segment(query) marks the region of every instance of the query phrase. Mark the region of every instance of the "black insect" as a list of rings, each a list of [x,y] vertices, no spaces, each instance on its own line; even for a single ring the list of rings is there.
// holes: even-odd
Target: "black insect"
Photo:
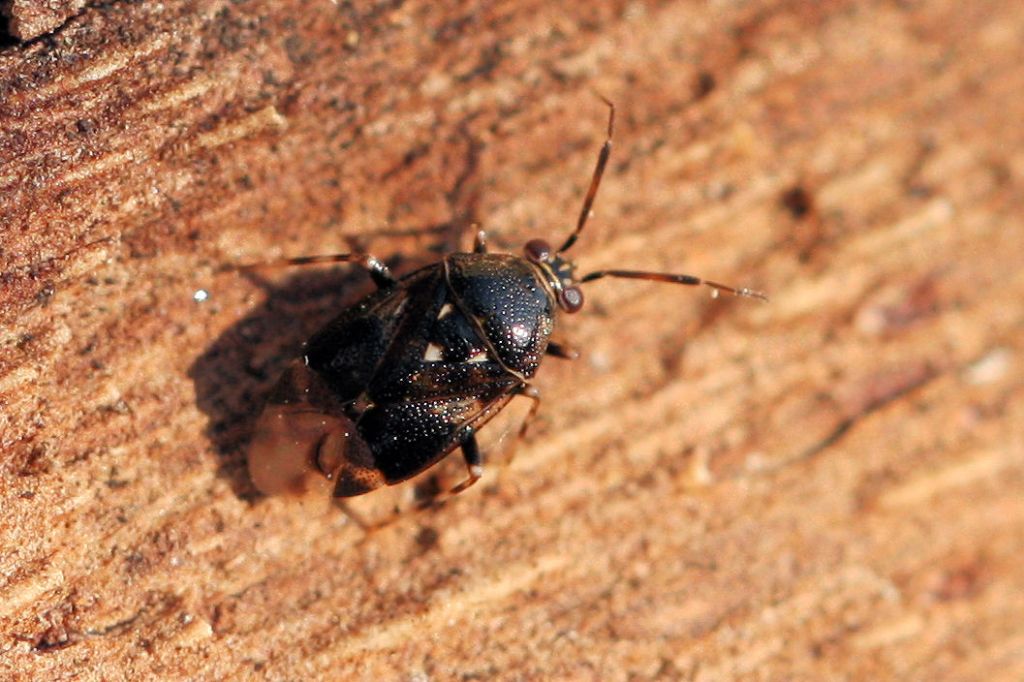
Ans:
[[[473,253],[454,253],[397,280],[379,260],[367,254],[345,254],[288,259],[264,265],[294,265],[331,262],[355,262],[365,267],[379,289],[340,314],[305,343],[302,358],[293,363],[275,386],[257,425],[249,455],[250,472],[257,487],[268,493],[304,489],[311,477],[330,483],[335,497],[351,497],[406,480],[438,462],[456,447],[461,447],[469,477],[450,491],[450,495],[465,490],[482,476],[483,460],[475,433],[517,395],[534,401],[519,431],[520,439],[537,411],[541,398],[531,382],[544,355],[575,359],[576,351],[551,339],[559,311],[575,313],[585,302],[579,285],[605,277],[644,279],[688,285],[705,284],[717,292],[765,299],[759,292],[734,288],[688,275],[605,269],[577,278],[575,263],[565,258],[587,222],[611,150],[615,107],[605,99],[609,107],[608,131],[575,229],[557,251],[541,238],[527,242],[523,256],[487,253],[485,232],[477,232]]]

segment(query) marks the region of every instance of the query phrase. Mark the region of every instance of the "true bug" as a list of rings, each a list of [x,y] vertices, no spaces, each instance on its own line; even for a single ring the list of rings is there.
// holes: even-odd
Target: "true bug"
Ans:
[[[764,294],[744,288],[739,289],[688,275],[625,270],[600,270],[577,278],[575,263],[563,257],[584,230],[611,151],[615,117],[614,104],[602,98],[609,108],[607,133],[574,230],[557,251],[541,238],[526,243],[523,256],[488,253],[485,232],[478,231],[472,253],[452,253],[397,280],[380,260],[367,254],[343,254],[285,259],[255,266],[350,262],[364,266],[378,289],[341,313],[306,342],[301,359],[293,363],[278,381],[257,424],[249,454],[250,473],[257,487],[267,493],[304,489],[309,476],[329,480],[335,497],[351,497],[406,480],[430,467],[461,446],[469,476],[448,493],[456,495],[482,476],[483,460],[475,433],[515,396],[525,396],[533,401],[518,433],[521,439],[540,404],[539,394],[530,382],[545,354],[571,359],[577,354],[567,346],[550,340],[558,312],[577,313],[584,301],[579,285],[606,277],[645,279],[688,285],[707,285],[717,292],[764,299]]]

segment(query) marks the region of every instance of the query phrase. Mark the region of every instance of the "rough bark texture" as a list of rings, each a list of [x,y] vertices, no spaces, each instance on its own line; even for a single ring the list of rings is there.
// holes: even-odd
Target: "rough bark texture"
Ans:
[[[7,33],[12,37],[22,41],[33,39],[56,29],[86,5],[86,0],[8,0],[0,3],[0,14],[7,19]]]
[[[86,9],[51,35],[0,50],[0,671],[3,679],[342,679],[1021,679],[1024,675],[1024,267],[1024,5],[1017,0],[667,2],[197,2],[108,2]],[[468,240],[467,225],[479,220],[499,248],[517,249],[530,236],[561,237],[573,223],[603,135],[606,114],[593,89],[618,103],[617,143],[592,222],[575,250],[584,270],[613,266],[682,271],[767,290],[772,303],[718,299],[682,287],[625,281],[588,284],[588,306],[561,326],[585,355],[574,364],[548,359],[540,374],[541,418],[513,461],[443,508],[409,515],[368,537],[335,508],[255,495],[244,469],[245,442],[262,397],[307,334],[368,288],[366,276],[341,267],[241,277],[222,265],[367,247],[402,272]]]

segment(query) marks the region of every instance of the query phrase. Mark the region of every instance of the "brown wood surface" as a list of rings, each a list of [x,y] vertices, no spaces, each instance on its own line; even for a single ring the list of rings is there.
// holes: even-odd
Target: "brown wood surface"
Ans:
[[[0,0],[0,17],[6,18],[6,33],[12,37],[22,41],[30,40],[53,31],[86,6],[86,0]],[[1,39],[4,31],[0,31]]]
[[[1024,5],[1015,0],[667,2],[194,2],[102,2],[32,43],[0,49],[0,679],[807,679],[1024,679],[1024,62]],[[468,240],[467,226],[479,220],[498,247],[515,251],[530,236],[562,237],[573,223],[602,137],[606,113],[593,90],[618,103],[617,143],[591,225],[574,251],[584,271],[613,266],[682,271],[767,290],[772,302],[712,299],[703,291],[627,280],[588,284],[588,306],[560,327],[585,353],[575,364],[550,359],[541,370],[542,416],[509,467],[490,466],[482,483],[442,508],[413,514],[368,537],[335,507],[256,495],[244,469],[245,444],[263,395],[306,335],[369,287],[365,276],[340,267],[240,277],[225,264],[367,247],[402,273]]]

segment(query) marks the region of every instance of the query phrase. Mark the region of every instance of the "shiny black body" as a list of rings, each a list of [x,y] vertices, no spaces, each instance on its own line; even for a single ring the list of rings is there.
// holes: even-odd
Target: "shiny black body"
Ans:
[[[532,378],[546,349],[553,324],[554,304],[537,267],[520,257],[500,254],[457,253],[410,274],[348,308],[307,342],[304,354],[306,365],[323,379],[370,450],[375,465],[389,485],[418,474],[466,441]],[[340,494],[366,491],[341,486]]]
[[[448,494],[459,493],[481,478],[483,459],[476,441],[476,431],[517,395],[534,401],[519,431],[520,440],[539,406],[539,392],[529,383],[545,354],[571,359],[577,355],[569,346],[551,340],[557,312],[576,313],[584,304],[580,284],[610,277],[710,286],[714,291],[764,299],[763,294],[747,289],[737,289],[689,275],[626,270],[601,270],[577,277],[574,263],[563,256],[575,243],[587,221],[610,153],[615,109],[606,99],[609,109],[608,131],[574,231],[557,251],[541,238],[528,241],[521,256],[487,253],[485,233],[478,231],[473,252],[451,254],[398,280],[374,256],[355,254],[293,258],[254,266],[349,262],[361,263],[379,289],[343,312],[306,342],[302,360],[291,365],[275,387],[258,422],[249,453],[249,470],[257,487],[265,493],[304,490],[309,479],[329,482],[336,497],[350,497],[410,478],[429,467],[460,446],[470,475]]]

